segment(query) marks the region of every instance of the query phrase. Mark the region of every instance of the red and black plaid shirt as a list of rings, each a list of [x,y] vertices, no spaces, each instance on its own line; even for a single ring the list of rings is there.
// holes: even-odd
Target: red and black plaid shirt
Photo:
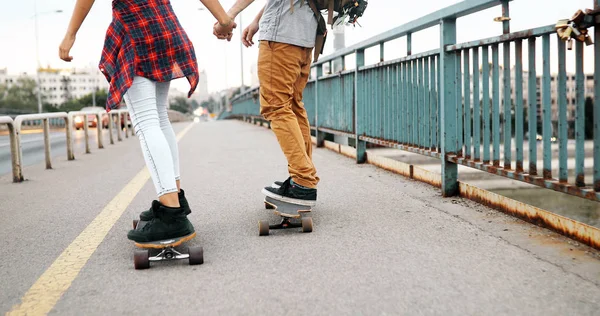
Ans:
[[[106,106],[107,111],[118,108],[123,96],[132,84],[134,76],[140,76],[155,81],[164,82],[186,76],[191,86],[188,97],[192,95],[198,84],[198,68],[194,49],[192,44],[179,22],[174,12],[169,0],[113,0],[113,19],[107,31],[105,42],[99,67],[110,83],[108,98]]]

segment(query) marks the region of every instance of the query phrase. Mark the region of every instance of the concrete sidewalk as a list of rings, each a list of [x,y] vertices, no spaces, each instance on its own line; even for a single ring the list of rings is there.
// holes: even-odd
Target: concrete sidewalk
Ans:
[[[193,211],[190,217],[199,236],[188,245],[203,245],[205,265],[190,266],[184,261],[153,264],[151,270],[135,271],[132,258],[135,247],[125,238],[133,217],[148,207],[155,196],[152,183],[148,180],[101,241],[89,259],[73,255],[73,263],[83,267],[66,286],[66,291],[52,303],[52,293],[38,292],[33,304],[50,305],[52,315],[159,315],[170,313],[189,315],[256,315],[260,314],[319,315],[398,315],[497,315],[596,315],[600,309],[600,253],[571,240],[469,201],[458,198],[442,198],[438,189],[368,165],[356,165],[353,160],[324,149],[315,149],[315,163],[322,181],[319,186],[319,202],[314,213],[314,232],[278,231],[267,237],[258,237],[258,220],[277,219],[264,209],[260,189],[273,181],[286,179],[287,164],[270,130],[235,121],[196,123],[180,141],[182,183]],[[46,271],[68,246],[84,231],[115,197],[127,190],[144,166],[138,143],[133,139],[89,155],[80,155],[75,162],[57,161],[54,170],[46,171],[36,166],[25,169],[30,181],[12,185],[9,174],[0,178],[0,238],[4,243],[4,260],[0,260],[0,314],[14,307],[44,273],[54,273],[57,281],[63,282],[71,276],[59,270]],[[187,124],[176,124],[177,131],[187,128]]]

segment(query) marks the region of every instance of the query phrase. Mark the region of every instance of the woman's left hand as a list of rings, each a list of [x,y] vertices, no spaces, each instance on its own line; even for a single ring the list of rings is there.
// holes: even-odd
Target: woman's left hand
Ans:
[[[73,36],[66,35],[59,47],[59,55],[60,59],[65,60],[63,61],[69,62],[73,60],[73,57],[69,55],[70,51],[74,44],[76,38],[73,34]]]

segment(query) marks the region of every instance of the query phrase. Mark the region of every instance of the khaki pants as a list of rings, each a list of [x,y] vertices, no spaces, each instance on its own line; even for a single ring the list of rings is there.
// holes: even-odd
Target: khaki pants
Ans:
[[[302,100],[303,91],[307,83],[310,72],[312,53],[312,48],[305,48],[277,42],[262,41],[259,48],[258,69],[258,75],[260,83],[260,93],[261,115],[267,120],[271,122],[271,127],[288,162],[288,171],[294,182],[302,186],[310,188],[316,188],[319,181],[312,160],[312,145],[309,121]]]

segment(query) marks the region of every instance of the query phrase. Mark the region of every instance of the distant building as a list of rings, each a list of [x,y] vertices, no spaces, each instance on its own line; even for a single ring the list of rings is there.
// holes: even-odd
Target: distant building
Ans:
[[[0,85],[5,85],[10,86],[16,83],[19,78],[28,77],[26,73],[16,75],[10,74],[8,73],[7,68],[3,68],[5,69],[0,69]]]
[[[529,71],[522,71],[522,87],[517,88],[515,73],[516,70],[514,66],[511,70],[511,99],[514,110],[517,89],[521,89],[523,98],[523,105],[526,110],[529,108]],[[574,74],[567,74],[566,79],[567,121],[575,121],[576,111],[576,83]],[[558,93],[558,75],[554,73],[551,77],[551,86],[550,90],[551,96],[551,120],[557,123],[559,116]],[[542,120],[542,87],[541,76],[537,72],[536,77],[535,95],[536,99],[538,120]],[[584,91],[585,97],[594,97],[594,80],[593,75],[585,75],[584,84]],[[502,66],[500,66],[499,85],[500,112],[503,113],[504,109],[504,72]],[[492,74],[490,68],[490,88],[489,95],[491,100],[493,95]],[[484,80],[480,80],[480,100],[482,100],[483,94],[482,85]],[[471,87],[471,107],[473,104],[473,90]],[[480,68],[480,79],[483,73]]]
[[[57,107],[70,100],[80,98],[91,93],[95,90],[108,89],[108,83],[104,76],[99,71],[90,68],[78,69],[56,69],[48,67],[39,69],[40,81],[41,90],[46,102]],[[17,75],[9,74],[6,68],[0,70],[0,84],[5,84],[10,86],[16,83],[19,78],[28,78],[37,81],[36,76],[24,73]]]
[[[205,70],[201,70],[199,73],[199,82],[196,90],[192,96],[193,101],[194,100],[200,104],[210,98],[210,95],[208,91],[208,79],[207,74]]]
[[[67,101],[80,98],[102,89],[108,90],[109,85],[106,79],[102,73],[96,69],[92,68],[75,69],[56,69],[48,67],[39,69],[40,80],[42,92],[46,99],[46,102],[54,106],[58,107]]]

